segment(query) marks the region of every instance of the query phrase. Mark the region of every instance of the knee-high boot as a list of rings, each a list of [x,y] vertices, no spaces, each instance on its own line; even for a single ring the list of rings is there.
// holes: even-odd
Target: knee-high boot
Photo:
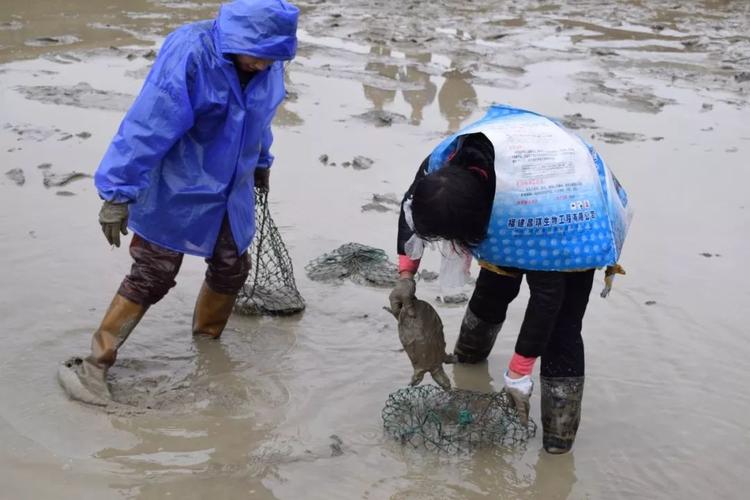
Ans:
[[[572,448],[579,425],[581,413],[581,406],[584,384],[584,376],[578,377],[541,377],[541,410],[543,430],[543,447],[548,453],[555,454],[566,453]]]
[[[194,310],[193,323],[193,333],[207,335],[214,338],[218,338],[224,330],[232,311],[237,294],[230,295],[218,293],[214,291],[204,282],[199,293]]]
[[[486,359],[490,353],[493,347],[497,336],[503,323],[490,323],[479,318],[467,307],[461,326],[460,333],[454,349],[458,362],[463,363],[478,363]]]
[[[118,349],[126,340],[143,316],[148,308],[117,294],[113,299],[91,341],[91,353],[87,358],[75,357],[70,359],[61,366],[58,375],[60,381],[67,393],[73,398],[87,403],[105,405],[112,399],[106,380],[107,369],[115,363]]]

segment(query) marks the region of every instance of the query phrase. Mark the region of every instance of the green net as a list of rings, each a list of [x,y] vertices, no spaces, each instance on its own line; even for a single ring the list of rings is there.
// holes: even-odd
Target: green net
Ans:
[[[388,259],[384,250],[356,243],[347,243],[334,250],[319,257],[309,262],[305,268],[309,278],[316,281],[335,281],[349,279],[358,284],[382,287],[392,287],[398,281],[398,267]]]
[[[536,424],[530,419],[527,427],[521,424],[509,398],[504,392],[487,393],[457,389],[445,391],[434,385],[422,385],[398,390],[390,395],[382,412],[385,432],[402,443],[435,451],[456,454],[490,446],[514,446],[524,442],[536,434]]]
[[[252,259],[252,268],[245,284],[237,297],[234,308],[237,313],[248,315],[284,315],[293,314],[304,310],[305,303],[296,286],[292,262],[279,231],[270,214],[267,190],[256,189],[255,216],[256,232],[250,252]]]

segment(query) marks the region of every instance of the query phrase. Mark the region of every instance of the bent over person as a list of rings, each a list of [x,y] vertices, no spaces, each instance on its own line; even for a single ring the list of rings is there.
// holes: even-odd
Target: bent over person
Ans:
[[[70,360],[61,368],[60,377],[69,393],[97,403],[109,399],[105,371],[115,362],[118,350],[150,306],[160,301],[173,286],[185,254],[205,257],[208,267],[194,310],[193,333],[220,337],[251,266],[247,251],[254,234],[254,186],[268,189],[272,139],[271,124],[275,111],[285,96],[283,62],[295,57],[298,9],[284,0],[238,0],[221,6],[217,19],[184,25],[167,37],[141,91],[122,122],[95,175],[96,188],[104,202],[98,217],[108,243],[120,247],[120,233],[135,232],[129,248],[134,264],[120,286],[92,340],[90,356]]]
[[[414,281],[424,240],[443,239],[471,252],[479,261],[480,270],[475,289],[466,309],[454,351],[460,363],[479,363],[488,357],[506,316],[508,306],[518,294],[524,275],[531,293],[514,351],[504,375],[505,388],[523,424],[528,422],[533,366],[541,357],[541,406],[544,449],[551,453],[564,453],[572,448],[579,424],[584,383],[584,350],[581,330],[596,267],[608,266],[606,281],[609,287],[631,216],[625,192],[592,147],[554,121],[535,113],[504,106],[493,106],[484,118],[442,142],[422,164],[404,198],[398,227],[399,280],[390,296],[392,311],[412,307],[416,286]]]

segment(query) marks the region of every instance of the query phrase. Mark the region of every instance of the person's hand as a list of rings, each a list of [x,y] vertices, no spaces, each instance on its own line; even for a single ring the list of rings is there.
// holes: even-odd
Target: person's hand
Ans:
[[[270,168],[256,168],[254,172],[254,181],[255,187],[261,190],[268,191],[270,188]]]
[[[129,211],[127,203],[113,203],[105,200],[99,213],[99,220],[104,234],[109,244],[118,247],[120,246],[120,232],[123,236],[128,234],[127,227]]]
[[[511,378],[507,370],[504,374],[505,390],[517,412],[520,421],[523,426],[527,427],[530,409],[530,398],[533,388],[533,381],[529,375],[525,375],[519,378]]]
[[[414,304],[416,289],[416,283],[412,276],[401,276],[389,296],[390,307],[393,314],[398,318],[403,307],[409,315],[414,315]]]

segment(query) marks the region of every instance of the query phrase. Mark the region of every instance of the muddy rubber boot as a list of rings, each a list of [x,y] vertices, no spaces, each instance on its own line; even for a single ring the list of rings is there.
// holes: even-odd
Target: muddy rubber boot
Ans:
[[[237,294],[231,295],[222,294],[215,292],[204,282],[199,293],[194,310],[193,323],[193,333],[196,335],[205,335],[215,338],[219,338],[225,327],[232,312]]]
[[[485,360],[490,353],[493,347],[497,336],[503,323],[490,323],[480,319],[467,307],[461,326],[459,337],[454,348],[454,352],[459,363],[478,363]]]
[[[99,327],[92,337],[91,346],[91,354],[86,358],[74,357],[63,363],[58,372],[58,378],[61,384],[71,398],[90,404],[105,405],[111,402],[111,395],[106,380],[107,371],[115,362],[118,348],[122,345],[146,312],[147,307],[137,304],[118,294],[113,299]]]
[[[567,453],[572,448],[580,422],[581,406],[584,384],[584,377],[541,377],[541,410],[543,430],[543,447],[549,454],[558,454]]]

